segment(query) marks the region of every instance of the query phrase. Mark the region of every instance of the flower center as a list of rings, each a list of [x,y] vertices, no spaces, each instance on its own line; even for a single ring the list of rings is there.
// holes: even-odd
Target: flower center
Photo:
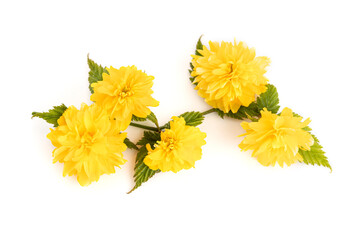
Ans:
[[[131,91],[129,87],[124,87],[126,88],[123,88],[121,92],[120,92],[118,96],[121,98],[119,99],[123,99],[129,96],[131,96],[135,93],[132,91]]]
[[[236,75],[237,73],[236,66],[233,65],[235,65],[234,62],[230,61],[232,62],[229,62],[227,68],[228,66],[228,76],[229,76],[228,80],[231,81],[233,80],[235,74]]]
[[[172,139],[170,139],[168,143],[168,149],[173,150],[174,148],[174,140]]]
[[[80,140],[81,144],[82,145],[86,147],[87,148],[92,146],[95,141],[95,139],[91,134],[87,133],[85,133],[81,138]]]
[[[164,150],[168,152],[169,152],[176,148],[175,147],[176,141],[172,138],[170,138],[164,141],[157,141],[157,144],[155,144],[155,147],[161,146]]]
[[[232,73],[233,71],[233,63],[230,63],[230,72],[228,73]]]

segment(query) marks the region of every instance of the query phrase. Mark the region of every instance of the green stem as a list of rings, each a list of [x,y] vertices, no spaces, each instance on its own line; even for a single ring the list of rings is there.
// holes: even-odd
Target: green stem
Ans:
[[[131,122],[130,125],[135,127],[144,129],[153,131],[157,131],[156,132],[160,130],[157,128],[152,127],[143,125],[136,123]]]
[[[158,132],[159,131],[163,130],[166,127],[164,126],[159,127],[158,124],[154,123],[156,124],[157,128],[152,127],[143,125],[137,123],[131,122],[130,125],[135,127],[144,129]],[[216,111],[217,110],[213,108],[211,109],[210,109],[201,113],[202,115],[206,115],[212,113]]]
[[[217,110],[213,108],[211,109],[210,109],[201,113],[202,115],[206,115],[216,111]]]

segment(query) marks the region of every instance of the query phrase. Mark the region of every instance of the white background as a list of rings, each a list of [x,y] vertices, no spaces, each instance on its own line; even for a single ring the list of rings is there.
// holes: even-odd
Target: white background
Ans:
[[[112,1],[56,1],[1,1],[0,8],[1,123],[0,208],[0,239],[270,239],[360,239],[359,176],[360,161],[359,152],[359,71],[360,62],[359,9],[355,1],[219,1]],[[210,108],[195,92],[188,79],[188,65],[197,40],[202,33],[204,41],[231,41],[235,38],[255,48],[258,56],[269,56],[272,62],[266,75],[278,89],[282,108],[288,106],[305,117],[312,117],[311,126],[323,145],[333,169],[332,173],[326,168],[298,164],[283,168],[262,166],[246,152],[241,152],[237,145],[242,141],[237,136],[243,132],[238,121],[230,119],[222,120],[214,114],[207,116],[200,128],[207,133],[207,143],[203,148],[203,156],[194,169],[177,173],[159,173],[130,195],[125,194],[132,186],[135,151],[129,149],[124,153],[128,163],[111,175],[102,176],[98,182],[82,188],[73,177],[62,178],[62,164],[52,164],[52,145],[46,137],[50,125],[39,119],[31,119],[31,111],[46,111],[54,105],[62,104],[80,106],[82,102],[89,103],[87,55],[102,65],[116,67],[134,65],[155,77],[153,96],[160,101],[160,106],[152,109],[162,123],[188,110],[206,110]],[[141,130],[128,128],[130,139],[137,141],[141,136]]]

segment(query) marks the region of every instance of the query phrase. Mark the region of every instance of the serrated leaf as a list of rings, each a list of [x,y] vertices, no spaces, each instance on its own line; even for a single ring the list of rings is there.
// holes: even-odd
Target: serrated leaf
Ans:
[[[247,119],[251,119],[255,117],[258,117],[260,114],[257,104],[254,102],[247,107],[241,106],[237,112],[235,113],[234,114],[231,110],[227,113],[225,113],[219,109],[216,109],[216,111],[221,118],[224,118],[224,116],[227,116],[231,118],[242,120]]]
[[[201,112],[197,112],[193,111],[191,112],[186,112],[180,115],[179,117],[183,117],[186,123],[186,125],[191,126],[197,126],[203,123],[204,117]]]
[[[141,118],[134,115],[132,115],[132,121],[140,122],[145,121],[148,119],[146,118]]]
[[[143,121],[149,120],[155,124],[158,129],[159,127],[158,121],[156,115],[152,112],[145,118],[141,118],[134,115],[132,117],[132,121],[142,122]]]
[[[47,112],[41,112],[43,113],[37,112],[32,112],[32,118],[34,117],[38,117],[43,119],[47,122],[51,124],[55,127],[59,126],[57,121],[63,114],[66,111],[67,107],[63,104],[59,105],[61,106],[55,106]]]
[[[131,142],[129,138],[125,138],[124,140],[124,144],[126,144],[126,146],[130,149],[139,150],[139,148],[132,142]]]
[[[100,65],[99,65],[89,58],[89,54],[87,57],[87,59],[88,65],[90,69],[89,74],[88,80],[89,82],[89,88],[92,94],[93,93],[94,93],[93,89],[91,86],[91,84],[103,80],[103,73],[105,73],[109,74],[107,70],[103,67]]]
[[[320,145],[319,140],[315,135],[311,134],[311,130],[313,130],[308,126],[307,126],[303,128],[302,129],[310,133],[314,140],[314,144],[311,147],[309,151],[307,151],[299,149],[299,153],[303,158],[303,163],[313,165],[318,164],[316,165],[327,167],[332,171],[332,169],[329,163],[324,151],[321,149],[324,148]],[[293,112],[293,116],[296,117],[302,117],[302,116],[298,114]]]
[[[146,182],[147,181],[153,176],[157,173],[161,171],[159,170],[153,170],[151,169],[143,162],[148,153],[148,151],[145,144],[149,143],[153,148],[153,145],[150,140],[149,142],[146,143],[140,148],[136,158],[136,160],[134,172],[134,177],[135,185],[132,190],[131,190],[127,193],[130,193],[142,185],[142,183]],[[146,137],[145,134],[144,137]],[[157,139],[160,140],[160,138]]]
[[[201,41],[202,35],[201,35],[198,40],[198,41],[196,45],[196,49],[195,54],[199,56],[204,56],[197,50],[203,50],[203,45]]]
[[[158,129],[159,127],[158,121],[156,116],[152,111],[147,117],[147,119],[154,123],[155,124]]]
[[[322,147],[319,143],[318,141],[315,141],[313,145],[311,147],[309,151],[301,150],[300,148],[299,153],[303,158],[303,162],[306,164],[310,165],[316,165],[323,166],[329,168],[332,172],[332,169],[328,161],[328,159],[325,155],[325,153],[322,149]],[[314,135],[314,139],[318,140],[317,139]]]
[[[225,113],[219,109],[215,109],[216,112],[223,120],[225,116]]]
[[[148,131],[144,131],[144,136],[138,141],[136,145],[143,146],[144,146],[148,143],[151,143],[149,144],[154,145],[157,141],[161,140],[161,137],[159,132]]]
[[[275,86],[271,84],[268,84],[267,87],[267,91],[261,94],[260,95],[257,99],[256,102],[257,105],[259,110],[262,110],[263,108],[267,108],[267,110],[275,114],[277,114],[278,111],[280,107],[279,104],[279,99],[277,90]]]
[[[260,111],[266,106],[267,110],[272,112],[276,114],[280,108],[278,94],[275,86],[268,84],[267,87],[267,91],[263,93],[257,98],[255,102],[251,103],[248,107],[242,106],[239,109],[235,114],[231,110],[227,113],[225,113],[219,109],[215,110],[222,119],[225,115],[232,118],[241,120],[248,119],[255,121],[256,121],[255,117],[256,118],[260,117]]]
[[[197,126],[199,125],[203,122],[204,118],[204,117],[201,112],[197,112],[193,111],[191,112],[186,112],[178,116],[179,117],[183,117],[185,121],[186,125],[191,126]],[[170,122],[169,122],[165,124],[163,128],[168,129],[170,128]]]

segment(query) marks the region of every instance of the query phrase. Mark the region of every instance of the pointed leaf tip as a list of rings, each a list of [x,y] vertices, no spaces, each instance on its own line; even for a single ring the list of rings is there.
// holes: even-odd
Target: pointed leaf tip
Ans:
[[[269,84],[268,83],[266,92],[262,93],[256,100],[256,104],[258,105],[259,111],[263,109],[263,108],[267,108],[267,110],[275,114],[277,114],[280,107],[279,103],[279,99],[277,90],[275,86],[271,84]]]
[[[94,93],[93,89],[91,85],[93,83],[104,80],[103,79],[102,74],[105,73],[109,74],[105,67],[103,67],[100,65],[99,65],[89,58],[89,53],[87,56],[87,60],[89,68],[90,68],[88,80],[89,82],[89,91],[90,89],[91,93]]]
[[[62,104],[58,106],[54,106],[53,109],[49,109],[49,111],[47,112],[32,112],[32,118],[37,117],[44,119],[47,122],[51,124],[55,127],[59,126],[57,121],[63,114],[66,111],[67,107],[63,104]]]

